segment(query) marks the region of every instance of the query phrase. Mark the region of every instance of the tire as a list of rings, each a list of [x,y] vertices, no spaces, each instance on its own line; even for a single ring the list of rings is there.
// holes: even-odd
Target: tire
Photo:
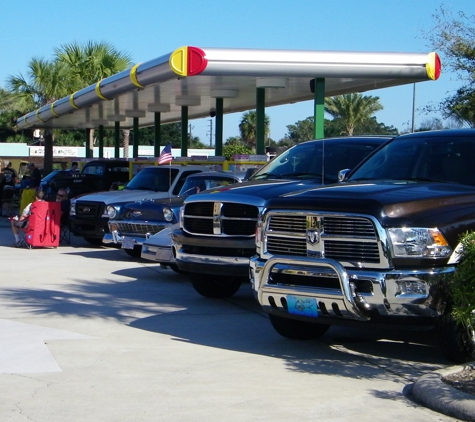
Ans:
[[[445,314],[438,318],[436,325],[436,332],[439,346],[446,357],[450,360],[456,363],[465,363],[475,360],[475,333],[473,327],[466,328],[456,322],[451,314]]]
[[[135,245],[133,249],[123,249],[128,255],[134,258],[141,258],[142,246],[138,245]]]
[[[101,245],[102,243],[102,238],[98,238],[84,237],[85,240],[89,243],[93,245]]]
[[[223,276],[198,274],[191,277],[191,282],[196,291],[201,295],[208,298],[225,298],[233,296],[239,289],[242,283],[242,278]]]
[[[169,266],[171,270],[178,274],[187,274],[187,272],[179,269],[176,264],[170,264]]]
[[[269,314],[270,321],[273,327],[280,335],[289,339],[298,340],[308,340],[317,339],[323,336],[327,332],[331,325],[324,324],[320,324],[286,318],[272,314]]]

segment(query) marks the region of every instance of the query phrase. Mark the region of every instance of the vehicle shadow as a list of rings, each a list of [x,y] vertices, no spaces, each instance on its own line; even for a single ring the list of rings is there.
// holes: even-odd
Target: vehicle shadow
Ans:
[[[157,265],[144,265],[115,271],[108,280],[90,281],[78,277],[58,288],[5,288],[0,291],[0,300],[5,300],[13,306],[33,314],[71,316],[90,318],[114,319],[133,328],[167,335],[174,341],[256,355],[270,356],[285,361],[286,370],[342,377],[391,380],[402,377],[410,383],[425,373],[446,366],[448,363],[435,346],[429,334],[402,333],[332,327],[323,338],[313,341],[290,341],[277,334],[253,297],[249,284],[244,284],[234,297],[224,300],[213,300],[198,296],[186,278],[169,270],[163,270]],[[89,252],[79,252],[88,257]]]

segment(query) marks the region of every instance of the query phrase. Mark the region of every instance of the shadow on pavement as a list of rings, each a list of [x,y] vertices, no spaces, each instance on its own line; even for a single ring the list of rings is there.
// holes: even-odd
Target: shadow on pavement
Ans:
[[[137,329],[167,335],[174,341],[258,355],[272,356],[284,360],[287,369],[301,372],[355,378],[382,378],[391,380],[402,376],[410,382],[428,371],[437,369],[448,364],[434,344],[430,333],[406,333],[332,327],[326,335],[317,341],[289,341],[276,333],[252,296],[249,284],[244,284],[235,297],[225,300],[211,300],[199,296],[184,277],[170,271],[160,269],[158,265],[144,265],[113,272],[111,278],[92,282],[79,277],[66,284],[61,284],[61,289],[13,288],[0,290],[0,296],[15,306],[34,314],[113,319]],[[81,256],[98,258],[102,254],[114,260],[117,250],[106,250],[78,252]]]

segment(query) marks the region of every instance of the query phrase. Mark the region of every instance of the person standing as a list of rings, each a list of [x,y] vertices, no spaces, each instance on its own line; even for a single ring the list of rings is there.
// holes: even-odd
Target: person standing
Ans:
[[[72,162],[71,165],[70,172],[73,173],[78,173],[80,172],[78,163],[76,162]]]
[[[15,188],[17,181],[17,173],[12,167],[11,162],[7,161],[5,163],[5,167],[1,169],[2,177],[0,184],[1,195],[0,193],[0,209],[3,216],[5,212],[4,209],[4,202],[11,201],[13,197],[15,192]]]
[[[28,166],[29,174],[27,181],[27,185],[31,188],[36,188],[40,185],[41,179],[41,174],[40,170],[36,167],[34,163],[30,162]]]

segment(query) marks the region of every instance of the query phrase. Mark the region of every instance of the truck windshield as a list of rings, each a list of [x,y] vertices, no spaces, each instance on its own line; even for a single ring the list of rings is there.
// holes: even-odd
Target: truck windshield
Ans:
[[[133,177],[131,181],[126,185],[125,189],[132,190],[147,190],[159,192],[165,192],[169,191],[171,185],[177,176],[178,172],[178,169],[154,167],[149,167],[143,169]]]
[[[475,158],[475,140],[465,137],[409,137],[396,139],[383,147],[360,166],[350,177],[347,181],[372,180],[410,180],[446,182],[475,185],[475,173],[473,169],[473,162]]]
[[[299,144],[282,153],[250,177],[250,180],[277,179],[315,179],[323,184],[336,183],[338,180],[338,172],[343,169],[348,168],[352,168],[367,156],[383,142],[383,139],[379,139],[363,138],[359,139],[350,137],[345,139],[332,139],[317,141],[312,141]]]

